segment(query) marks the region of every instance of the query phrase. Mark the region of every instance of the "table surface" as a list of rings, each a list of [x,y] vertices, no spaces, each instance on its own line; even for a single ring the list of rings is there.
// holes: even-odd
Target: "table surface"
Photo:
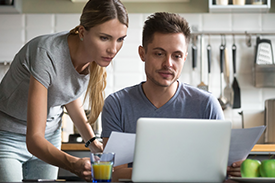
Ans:
[[[237,182],[230,180],[228,180],[226,181],[220,183],[237,183]],[[61,181],[65,183],[65,182],[76,183],[84,183],[84,182],[86,183],[88,183],[84,181],[82,182],[78,182],[72,181],[73,182],[69,181]],[[44,182],[47,183],[56,183],[59,181],[50,181],[48,182]],[[109,182],[112,183],[131,183],[129,182]],[[25,183],[34,183],[32,182],[24,182]],[[22,182],[18,182],[18,183],[22,183]],[[202,183],[204,182],[199,182]],[[14,183],[16,183],[15,181]],[[169,183],[171,183],[170,181]]]
[[[85,183],[83,182],[87,183],[84,181],[43,181],[41,182],[50,183],[54,183],[61,182],[66,183],[64,182],[73,183]],[[230,180],[225,180],[225,181],[221,183],[237,183],[237,182]],[[132,183],[130,182],[110,182],[113,183]],[[23,182],[26,183],[32,183],[35,181],[31,181],[29,182]],[[16,183],[15,181],[14,183]],[[20,183],[22,183],[21,181]],[[203,183],[202,181],[201,183]]]

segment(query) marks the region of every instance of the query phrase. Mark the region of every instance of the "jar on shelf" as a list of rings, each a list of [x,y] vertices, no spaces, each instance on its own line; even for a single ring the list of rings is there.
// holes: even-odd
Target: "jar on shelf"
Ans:
[[[228,5],[228,0],[216,0],[216,5]]]
[[[245,5],[246,0],[233,0],[233,5]]]

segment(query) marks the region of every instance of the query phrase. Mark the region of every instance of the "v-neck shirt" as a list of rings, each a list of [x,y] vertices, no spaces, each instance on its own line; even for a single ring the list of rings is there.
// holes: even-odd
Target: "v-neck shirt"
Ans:
[[[136,125],[137,119],[141,117],[170,118],[182,118],[205,119],[224,119],[224,115],[220,105],[217,99],[210,93],[202,90],[190,85],[178,81],[179,83],[178,87],[175,93],[168,102],[159,108],[153,105],[143,92],[142,86],[143,82],[137,85],[125,88],[108,96],[105,101],[102,113],[102,137],[109,137],[112,131],[122,132],[129,133],[136,133]]]

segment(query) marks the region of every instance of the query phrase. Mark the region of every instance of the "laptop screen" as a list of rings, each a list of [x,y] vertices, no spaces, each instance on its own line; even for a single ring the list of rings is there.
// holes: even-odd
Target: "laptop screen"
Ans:
[[[137,126],[135,148],[133,167],[132,178],[132,182],[221,182],[225,179],[227,166],[230,142],[231,128],[231,122],[224,120],[189,119],[169,118],[140,118],[137,122]]]

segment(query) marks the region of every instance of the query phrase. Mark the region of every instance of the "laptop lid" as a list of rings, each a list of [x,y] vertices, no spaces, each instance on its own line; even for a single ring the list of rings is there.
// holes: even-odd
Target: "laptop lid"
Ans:
[[[187,119],[171,118],[140,118],[137,122],[136,138],[132,177],[132,182],[222,182],[226,176],[227,164],[229,152],[231,129],[231,122],[224,120]]]

